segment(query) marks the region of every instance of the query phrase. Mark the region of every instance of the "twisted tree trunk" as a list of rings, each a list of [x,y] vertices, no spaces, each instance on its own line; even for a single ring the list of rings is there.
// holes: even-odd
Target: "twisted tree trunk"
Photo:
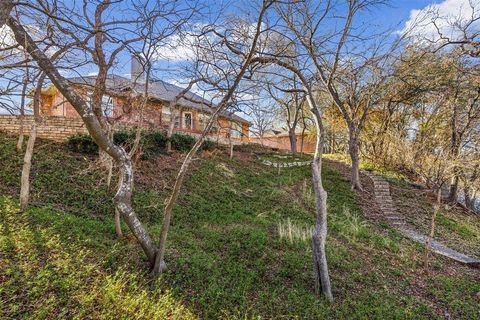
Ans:
[[[95,115],[84,99],[71,87],[69,83],[58,71],[50,60],[43,51],[38,48],[36,44],[23,27],[23,26],[11,17],[6,21],[15,36],[16,42],[25,47],[25,49],[37,63],[39,67],[50,79],[55,86],[72,105],[81,117],[85,124],[88,131],[98,146],[112,157],[119,168],[120,179],[119,180],[119,187],[114,198],[115,207],[123,217],[126,223],[139,242],[143,250],[151,263],[155,261],[156,248],[148,233],[138,218],[131,205],[131,200],[133,188],[134,175],[131,160],[126,152],[122,147],[115,145],[108,135],[102,128],[100,121]]]

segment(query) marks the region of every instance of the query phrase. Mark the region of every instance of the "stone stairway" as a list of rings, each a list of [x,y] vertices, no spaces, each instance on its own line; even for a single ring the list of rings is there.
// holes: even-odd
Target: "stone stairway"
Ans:
[[[429,237],[418,232],[407,225],[404,217],[399,213],[394,204],[391,196],[389,183],[379,175],[376,175],[369,172],[362,172],[373,181],[374,187],[375,199],[381,210],[386,220],[401,233],[408,238],[424,245],[428,242]],[[433,239],[430,242],[431,250],[436,253],[475,268],[480,268],[480,260],[456,251]]]
[[[374,187],[375,199],[383,213],[388,222],[392,224],[395,227],[402,227],[406,226],[406,222],[404,216],[400,215],[393,202],[390,192],[390,186],[388,182],[381,177],[367,172],[364,173],[373,181]]]

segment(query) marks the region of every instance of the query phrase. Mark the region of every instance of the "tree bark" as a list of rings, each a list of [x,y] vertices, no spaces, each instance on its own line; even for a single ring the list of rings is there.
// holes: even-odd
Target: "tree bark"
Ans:
[[[169,125],[167,132],[166,153],[171,153],[172,151],[172,143],[171,138],[173,134],[175,127],[175,123],[177,115],[177,110],[176,106],[172,101],[169,106],[170,110],[170,117],[171,117]],[[182,110],[178,110],[179,116],[180,117]]]
[[[455,175],[452,180],[453,180],[451,186],[450,184],[450,188],[448,198],[448,202],[452,203],[456,203],[458,198],[458,193],[459,175],[458,170],[455,166],[454,171],[454,173]]]
[[[2,0],[0,3],[0,29],[5,24],[12,10],[14,5],[13,0]]]
[[[41,124],[40,105],[41,91],[45,77],[43,72],[39,77],[36,87],[33,101],[34,121],[31,128],[27,145],[26,150],[24,155],[21,178],[20,195],[20,207],[23,212],[28,208],[30,192],[30,182],[31,162],[33,154],[35,141],[36,141],[37,131],[38,126]]]
[[[349,129],[349,153],[351,160],[351,183],[352,189],[363,190],[360,179],[359,169],[360,171],[359,156],[359,141],[354,132],[352,132],[353,128]]]
[[[21,178],[20,203],[20,207],[22,211],[25,211],[28,207],[30,191],[30,179],[31,161],[35,142],[37,133],[37,125],[36,121],[32,124],[26,149],[24,156],[23,163]]]
[[[19,130],[19,134],[16,147],[17,151],[17,152],[21,152],[23,148],[24,134],[25,109],[25,99],[28,82],[27,83],[28,73],[28,69],[27,69],[25,78],[22,87],[21,97],[20,108],[20,115],[19,119],[20,121]]]
[[[327,192],[324,190],[322,180],[322,159],[324,139],[324,130],[320,113],[316,106],[312,101],[312,99],[309,95],[307,99],[314,115],[317,132],[316,146],[314,158],[312,165],[312,180],[316,204],[316,222],[312,237],[312,249],[314,266],[315,290],[318,295],[322,292],[328,301],[333,301],[333,297],[332,293],[325,247],[327,235]]]
[[[131,199],[133,188],[133,169],[131,161],[124,149],[122,147],[115,145],[106,132],[103,131],[100,121],[95,115],[84,99],[73,89],[65,78],[61,75],[53,64],[43,51],[38,48],[36,44],[21,25],[14,19],[10,17],[7,22],[15,37],[17,43],[25,47],[25,49],[37,63],[39,67],[50,79],[55,86],[76,110],[84,122],[88,131],[99,147],[110,155],[118,165],[120,173],[120,178],[119,187],[114,198],[114,203],[116,208],[124,218],[125,221],[132,232],[139,242],[142,248],[152,265],[155,260],[156,249],[152,240],[136,215],[131,205]]]
[[[289,128],[289,136],[291,151],[292,154],[296,154],[297,150],[297,141],[295,132],[295,128]]]
[[[121,217],[120,213],[116,208],[115,211],[115,218],[114,216],[115,222],[115,231],[117,238],[119,238],[123,237],[123,233],[121,227]]]

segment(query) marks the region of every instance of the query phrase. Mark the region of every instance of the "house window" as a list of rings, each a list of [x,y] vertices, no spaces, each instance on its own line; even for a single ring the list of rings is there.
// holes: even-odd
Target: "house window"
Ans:
[[[199,113],[198,118],[198,129],[202,131],[204,130],[209,119],[210,118],[209,115],[201,113]]]
[[[165,106],[161,108],[161,119],[162,123],[169,123],[171,120],[171,111],[169,107]]]
[[[193,128],[193,118],[192,113],[188,112],[190,113],[184,113],[184,128],[191,129]]]
[[[102,99],[102,111],[105,117],[112,117],[113,115],[114,104],[113,103],[113,98],[109,96],[103,94]],[[87,92],[87,104],[90,109],[93,109],[92,100],[92,92]]]
[[[112,117],[113,115],[114,104],[113,103],[113,98],[109,96],[103,95],[102,98],[102,108],[103,114],[107,117]]]
[[[231,126],[230,132],[230,136],[233,138],[241,138],[242,134],[242,126],[239,124],[235,122],[233,122]]]

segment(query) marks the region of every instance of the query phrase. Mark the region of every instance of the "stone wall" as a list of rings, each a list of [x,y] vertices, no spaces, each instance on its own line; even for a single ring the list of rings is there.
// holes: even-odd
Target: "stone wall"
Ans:
[[[38,128],[37,135],[40,138],[58,141],[64,141],[69,137],[76,134],[84,134],[88,133],[82,120],[78,118],[72,118],[53,116],[51,117],[44,117],[42,123]],[[18,116],[6,115],[0,115],[0,131],[6,132],[12,134],[18,135],[20,124],[20,120]],[[33,116],[25,116],[24,121],[24,133],[28,136],[31,125],[34,121]]]

